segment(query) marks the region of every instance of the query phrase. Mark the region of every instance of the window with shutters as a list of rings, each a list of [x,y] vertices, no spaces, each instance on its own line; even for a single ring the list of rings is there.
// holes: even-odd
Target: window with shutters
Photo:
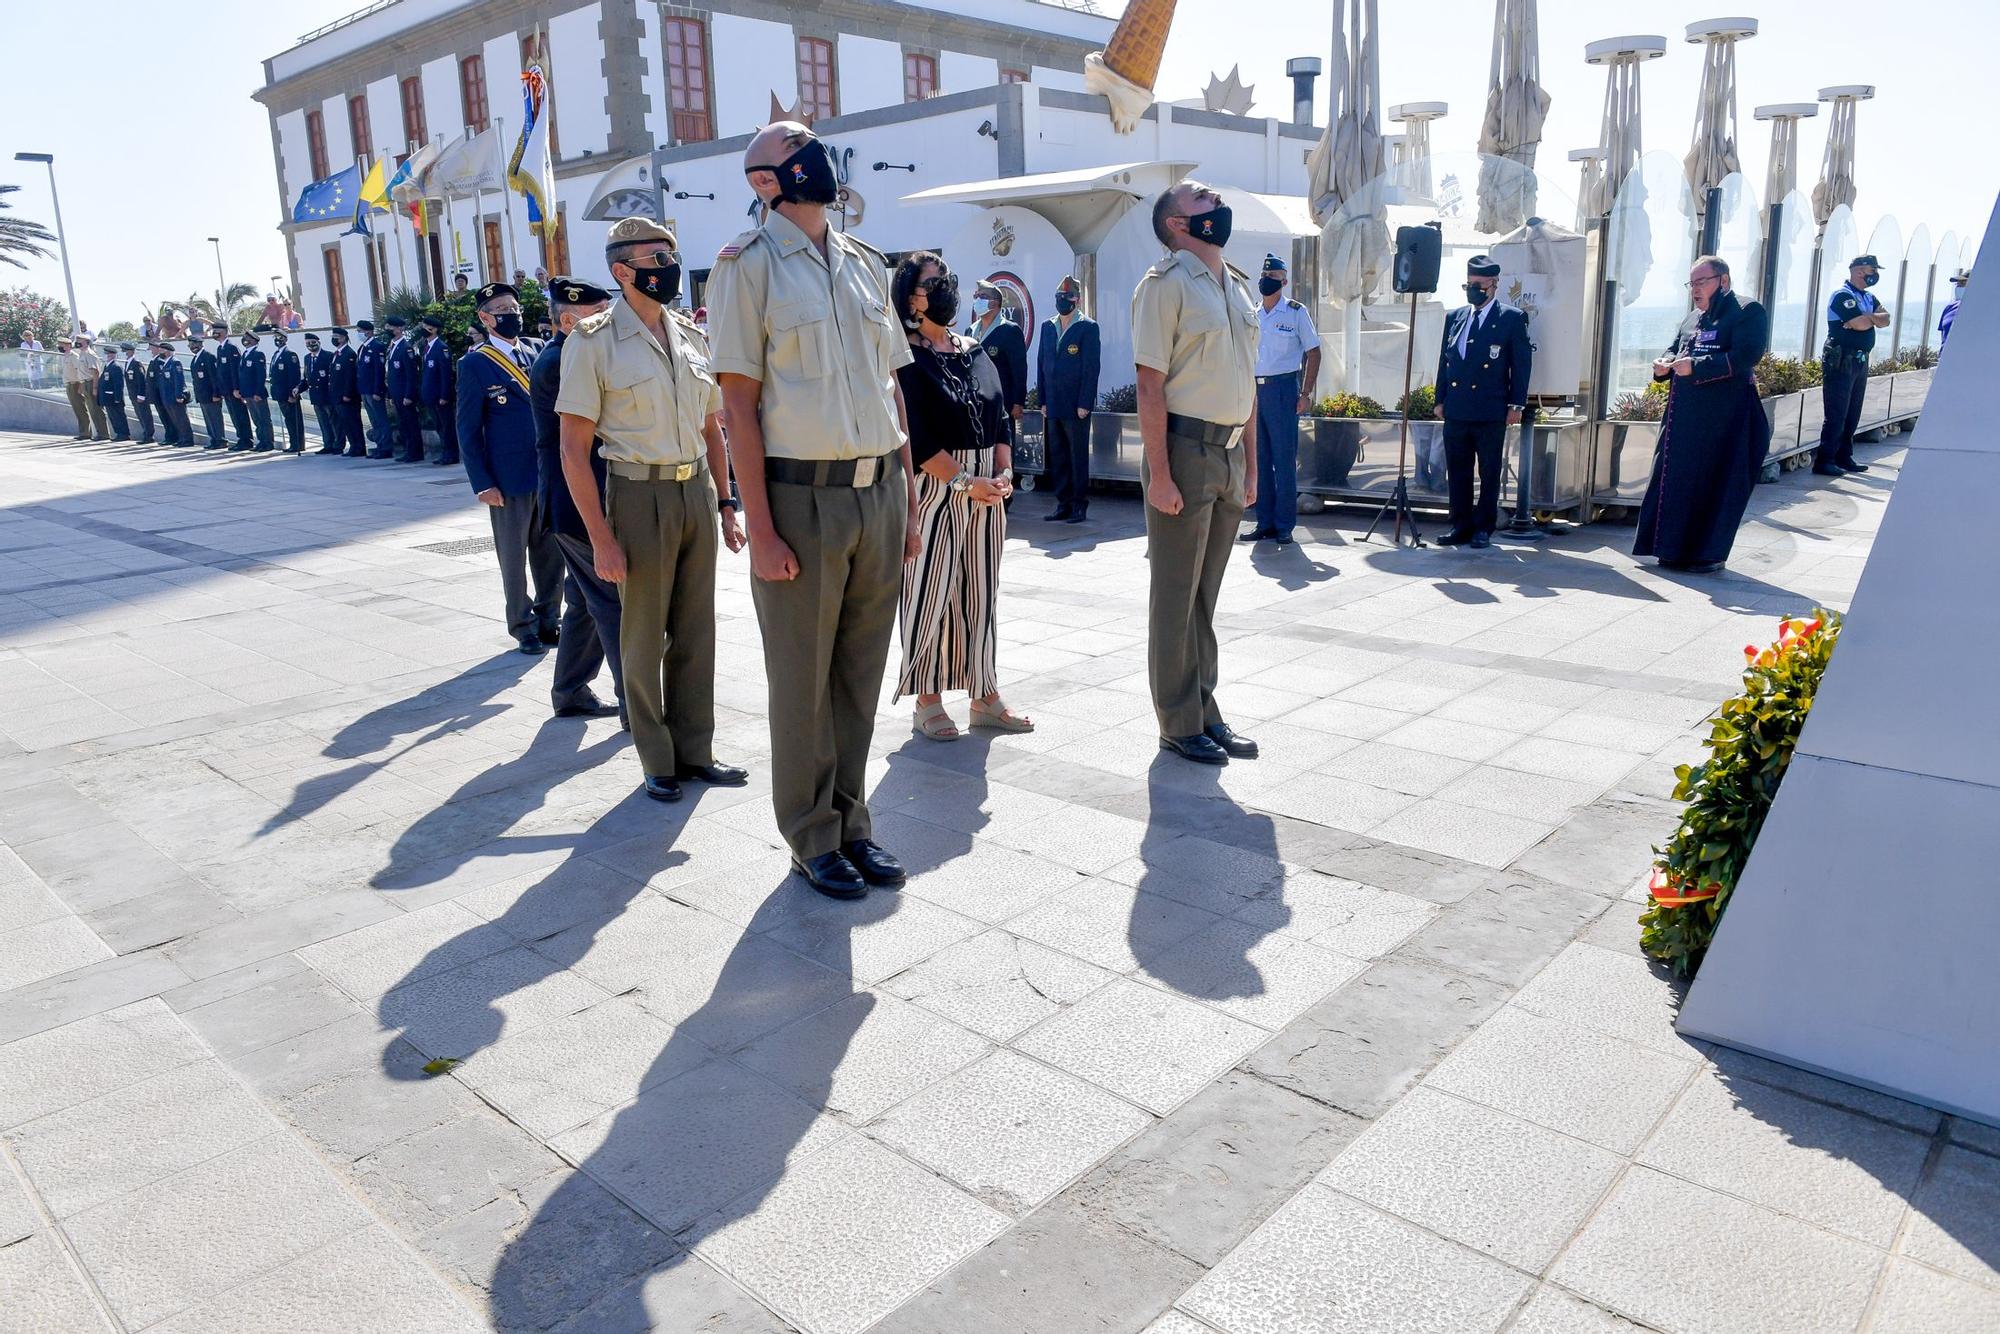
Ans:
[[[374,147],[367,100],[365,95],[350,96],[347,103],[351,141],[351,154],[356,158],[373,154]]]
[[[324,274],[328,296],[328,321],[334,327],[345,327],[349,322],[344,273],[339,245],[335,243],[323,247],[322,252]]]
[[[836,75],[832,42],[819,38],[799,38],[797,45],[798,82],[801,109],[811,120],[829,118],[838,114],[835,80]]]
[[[1000,83],[1004,85],[1025,83],[1029,82],[1029,74],[1026,70],[1011,68],[1003,68],[1000,72]]]
[[[676,143],[706,142],[714,137],[708,71],[707,32],[703,20],[690,17],[666,17],[663,35],[672,137]]]
[[[306,127],[308,139],[310,174],[315,181],[330,175],[322,112],[316,109],[305,112]]]
[[[500,223],[497,219],[487,218],[483,220],[483,242],[486,282],[506,281],[507,270]]]
[[[460,75],[462,106],[464,124],[475,133],[484,131],[489,125],[488,100],[482,55],[475,54],[462,59],[460,63]]]
[[[401,103],[404,138],[409,143],[423,144],[429,141],[420,77],[411,76],[402,80],[400,86]]]
[[[903,62],[906,102],[917,102],[933,96],[937,93],[937,62],[934,56],[917,53],[905,53]]]

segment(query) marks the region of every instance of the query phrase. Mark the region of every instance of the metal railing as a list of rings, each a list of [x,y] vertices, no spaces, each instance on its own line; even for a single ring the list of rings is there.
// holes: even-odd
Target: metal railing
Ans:
[[[396,4],[400,0],[376,0],[372,4],[333,20],[299,37],[294,46],[302,46],[310,42]]]

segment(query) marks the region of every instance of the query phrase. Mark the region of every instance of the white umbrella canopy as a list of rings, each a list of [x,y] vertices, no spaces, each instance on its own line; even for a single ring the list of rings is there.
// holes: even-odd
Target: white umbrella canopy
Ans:
[[[1820,89],[1819,100],[1833,103],[1820,179],[1812,194],[1815,216],[1823,231],[1838,206],[1845,205],[1851,208],[1856,196],[1854,162],[1857,102],[1873,96],[1873,87],[1854,85]]]
[[[1683,163],[1699,208],[1707,193],[1740,169],[1736,99],[1735,49],[1739,41],[1756,34],[1758,22],[1752,18],[1725,18],[1689,24],[1685,32],[1689,43],[1702,45],[1704,62],[1691,147]]]
[[[1388,243],[1383,193],[1385,168],[1380,112],[1377,0],[1335,0],[1333,8],[1333,70],[1329,124],[1308,160],[1308,197],[1314,219],[1322,228],[1322,294],[1340,302],[1356,302],[1373,290],[1387,263]]]
[[[1586,45],[1585,62],[1607,66],[1607,81],[1599,143],[1604,155],[1600,179],[1601,198],[1587,201],[1598,216],[1610,213],[1616,194],[1631,177],[1642,154],[1642,136],[1640,64],[1665,55],[1665,37],[1649,35],[1606,38]]]
[[[1781,103],[1758,106],[1753,113],[1757,119],[1771,122],[1772,133],[1764,196],[1767,201],[1774,204],[1786,198],[1796,186],[1798,177],[1798,125],[1800,120],[1817,115],[1817,106],[1812,103]]]
[[[1593,147],[1569,151],[1568,160],[1581,163],[1576,230],[1580,233],[1587,231],[1591,220],[1602,216],[1609,208],[1604,169],[1605,155],[1601,147]]]
[[[1497,0],[1488,97],[1478,148],[1483,157],[1508,159],[1532,169],[1551,98],[1539,83],[1538,17],[1535,0]],[[1490,161],[1482,166],[1478,188],[1477,231],[1510,233],[1535,211],[1535,193],[1533,172],[1513,172]]]

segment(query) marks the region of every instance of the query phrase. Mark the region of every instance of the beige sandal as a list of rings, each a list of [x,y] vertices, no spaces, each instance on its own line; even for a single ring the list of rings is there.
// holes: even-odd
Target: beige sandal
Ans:
[[[944,704],[940,701],[931,705],[917,707],[914,714],[914,728],[931,740],[946,741],[959,739],[961,734],[945,709]]]
[[[1003,703],[996,700],[997,708],[975,699],[971,705],[971,725],[1013,733],[1032,733],[1036,728],[1032,720],[1012,713]]]

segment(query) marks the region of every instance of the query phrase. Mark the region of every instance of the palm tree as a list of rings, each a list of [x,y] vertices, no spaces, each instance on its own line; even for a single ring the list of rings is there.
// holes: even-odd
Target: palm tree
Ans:
[[[161,302],[162,310],[177,310],[183,316],[198,315],[208,323],[236,329],[240,322],[242,328],[254,323],[255,311],[248,309],[260,295],[258,289],[252,284],[240,282],[229,285],[223,295],[223,309],[219,312],[215,300],[193,293],[183,300]]]
[[[19,218],[0,217],[0,259],[17,268],[26,268],[21,255],[45,258],[51,253],[41,243],[52,243],[57,239],[39,223]],[[14,207],[5,197],[19,190],[18,185],[0,184],[0,211]]]

